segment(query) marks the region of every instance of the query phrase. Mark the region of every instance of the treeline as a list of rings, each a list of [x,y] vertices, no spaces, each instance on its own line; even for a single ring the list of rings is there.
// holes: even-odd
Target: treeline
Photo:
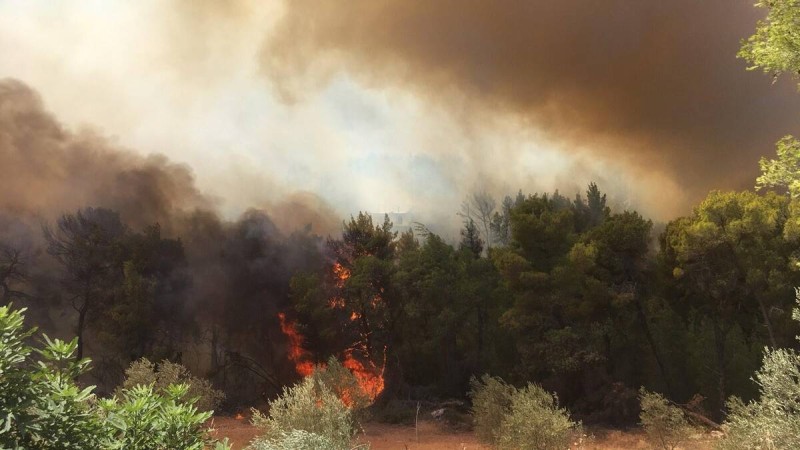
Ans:
[[[154,361],[169,360],[184,364],[199,375],[212,379],[226,394],[232,404],[251,404],[276,394],[295,374],[285,361],[286,341],[278,326],[276,314],[287,306],[291,275],[299,271],[312,271],[322,267],[321,239],[305,228],[288,235],[281,233],[265,213],[253,209],[234,222],[223,221],[213,214],[199,211],[181,218],[177,231],[167,236],[157,222],[143,227],[130,226],[118,211],[90,207],[67,213],[37,228],[30,220],[7,213],[0,214],[0,297],[3,303],[28,308],[28,322],[50,334],[67,339],[78,336],[77,357],[92,357],[93,368],[85,382],[97,384],[101,393],[108,393],[120,384],[130,363],[144,357]]]
[[[518,384],[533,380],[558,394],[560,401],[584,421],[623,424],[637,421],[639,386],[662,392],[674,401],[699,403],[710,416],[720,417],[729,395],[750,399],[758,392],[750,377],[760,365],[764,347],[793,347],[797,330],[790,317],[798,275],[799,204],[791,196],[773,192],[713,192],[687,216],[676,219],[654,236],[652,222],[634,211],[611,211],[599,187],[590,183],[586,195],[567,198],[557,193],[508,196],[496,207],[488,195],[472,195],[465,205],[460,241],[449,243],[420,224],[412,231],[397,233],[387,218],[380,224],[363,212],[344,223],[342,237],[322,239],[306,229],[285,237],[264,213],[251,211],[235,224],[195,221],[216,227],[186,227],[184,236],[165,237],[157,223],[138,230],[128,227],[114,210],[87,207],[44,225],[40,242],[21,249],[5,244],[0,255],[0,286],[3,302],[31,308],[33,321],[47,330],[80,337],[77,354],[94,358],[93,382],[109,389],[119,384],[125,368],[139,358],[180,361],[224,390],[231,404],[252,404],[274,396],[282,386],[298,378],[293,366],[300,351],[306,363],[324,362],[331,356],[354,361],[347,367],[381,376],[385,386],[381,399],[464,398],[471,376],[488,373]],[[280,312],[295,326],[301,341],[292,341],[281,329]]]
[[[709,415],[719,417],[730,394],[752,399],[757,388],[750,378],[760,364],[763,348],[793,346],[797,330],[790,317],[797,283],[797,206],[788,196],[770,192],[713,192],[688,216],[673,220],[659,236],[652,236],[653,223],[634,211],[611,211],[597,186],[591,183],[585,198],[568,199],[557,193],[507,197],[498,211],[491,211],[488,237],[474,218],[466,217],[459,244],[453,246],[423,228],[396,236],[388,222],[376,225],[363,213],[346,223],[342,240],[327,241],[337,267],[292,278],[292,303],[307,333],[309,350],[322,357],[344,351],[355,342],[375,364],[386,361],[387,395],[413,399],[428,396],[464,396],[471,376],[489,372],[516,383],[535,381],[558,394],[562,402],[586,421],[618,424],[635,422],[638,412],[637,390],[641,386],[665,393],[675,401],[703,406]],[[344,280],[335,275],[343,270],[350,275]]]

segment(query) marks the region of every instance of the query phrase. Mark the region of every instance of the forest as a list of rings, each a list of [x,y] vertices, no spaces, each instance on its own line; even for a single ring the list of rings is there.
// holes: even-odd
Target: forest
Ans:
[[[0,305],[9,337],[22,325],[10,311],[24,309],[25,325],[49,336],[40,357],[67,365],[70,380],[103,396],[119,395],[135,368],[180,367],[218,392],[213,402],[218,414],[277,405],[293,390],[312,389],[306,380],[348,372],[366,399],[346,390],[337,394],[347,408],[364,400],[377,420],[410,414],[415,405],[480,404],[482,388],[542,395],[582,425],[624,429],[642,425],[646,391],[716,429],[771,390],[759,375],[782,375],[767,363],[782,355],[797,372],[800,288],[800,141],[789,134],[777,141],[775,153],[751,163],[760,170],[748,189],[713,191],[667,223],[654,221],[612,196],[601,183],[590,182],[582,192],[469,192],[447,214],[461,231],[451,236],[440,223],[394,224],[389,216],[362,211],[336,219],[336,233],[320,232],[326,214],[294,203],[281,209],[251,208],[234,219],[227,218],[195,187],[190,169],[159,156],[138,156],[97,135],[73,132],[61,125],[32,88],[15,80],[1,80],[0,85],[0,148],[9,164],[0,207]],[[775,78],[800,73],[797,31],[800,9],[794,1],[760,2],[770,15],[741,46],[739,57]],[[1,346],[0,370],[21,352]],[[796,372],[786,372],[786,391],[797,393]],[[257,421],[278,420],[254,413]],[[35,341],[30,332],[18,344]]]

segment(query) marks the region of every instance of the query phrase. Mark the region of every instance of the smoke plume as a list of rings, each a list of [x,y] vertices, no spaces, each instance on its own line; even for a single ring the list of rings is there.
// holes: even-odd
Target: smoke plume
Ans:
[[[477,133],[499,120],[514,123],[516,128],[538,130],[569,153],[620,162],[642,179],[660,177],[665,182],[649,187],[663,196],[666,190],[686,191],[679,213],[711,189],[751,188],[760,156],[771,153],[774,141],[795,129],[795,116],[800,100],[787,82],[772,86],[767,76],[745,70],[745,62],[735,59],[740,40],[752,33],[759,13],[749,1],[714,0],[638,1],[615,0],[600,2],[510,0],[499,2],[447,0],[437,2],[394,0],[334,2],[285,1],[285,14],[263,49],[261,66],[282,97],[290,102],[304,99],[312,87],[321,85],[343,71],[376,88],[401,87],[447,109]],[[473,158],[500,157],[513,166],[525,151],[517,147],[498,155],[493,148],[473,149]]]

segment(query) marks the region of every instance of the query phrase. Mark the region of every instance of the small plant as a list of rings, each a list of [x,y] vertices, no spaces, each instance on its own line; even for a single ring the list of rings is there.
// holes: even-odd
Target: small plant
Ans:
[[[67,342],[45,336],[42,348],[36,349],[25,343],[35,330],[23,331],[24,310],[16,311],[7,306],[0,308],[0,448],[10,449],[65,450],[129,449],[134,450],[203,449],[213,445],[215,450],[225,450],[229,448],[226,442],[217,442],[209,438],[208,430],[202,425],[212,413],[198,413],[191,401],[183,402],[188,388],[184,386],[170,386],[162,396],[146,387],[122,391],[122,401],[116,399],[100,400],[93,394],[94,387],[79,388],[74,380],[89,369],[89,359],[75,360],[74,355],[77,348],[77,339]]]
[[[679,407],[672,405],[660,394],[648,391],[641,387],[640,392],[640,401],[641,405],[640,422],[646,433],[649,441],[653,447],[668,450],[673,450],[689,438],[691,428],[683,412]]]
[[[251,444],[252,449],[283,448],[279,446],[288,439],[308,439],[312,441],[319,438],[324,440],[331,450],[345,450],[350,448],[350,443],[355,431],[352,410],[345,405],[329,387],[312,377],[307,377],[296,385],[284,389],[283,394],[269,404],[269,415],[265,416],[255,409],[252,423],[263,431],[263,435],[255,439]],[[297,434],[296,431],[302,431],[310,434]]]
[[[341,448],[328,438],[324,436],[302,430],[290,430],[292,431],[282,433],[277,437],[270,440],[260,440],[255,442],[250,445],[249,450],[340,450]]]
[[[484,375],[480,381],[474,378],[471,382],[472,388],[470,393],[473,403],[473,413],[476,432],[479,438],[502,449],[533,450],[565,449],[570,447],[571,438],[580,428],[580,424],[572,421],[567,410],[558,406],[557,398],[537,385],[529,383],[525,388],[519,389],[507,384],[501,379]]]
[[[145,358],[133,362],[125,372],[125,380],[115,393],[119,394],[124,390],[139,386],[152,385],[155,392],[164,393],[166,388],[171,385],[186,384],[188,388],[186,395],[186,399],[197,399],[195,405],[199,411],[211,411],[218,408],[225,396],[223,392],[214,389],[208,380],[193,376],[187,368],[180,364],[165,360],[156,365]]]

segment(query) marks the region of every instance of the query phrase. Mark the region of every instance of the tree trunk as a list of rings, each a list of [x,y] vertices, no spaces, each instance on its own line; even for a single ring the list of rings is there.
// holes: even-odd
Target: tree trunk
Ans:
[[[670,398],[674,398],[674,393],[672,389],[671,383],[666,371],[664,363],[648,324],[638,292],[634,294],[636,311],[638,320],[648,342],[665,385],[666,391]]]
[[[88,301],[79,309],[79,315],[77,329],[77,345],[76,360],[80,361],[83,357],[83,353],[84,341],[83,334],[85,327],[85,322],[86,316],[88,309]]]
[[[713,320],[714,326],[714,331],[715,347],[718,376],[718,384],[717,388],[720,405],[720,411],[721,417],[725,416],[726,410],[725,403],[727,399],[726,392],[726,380],[725,371],[726,367],[725,352],[725,345],[726,333],[718,318]]]
[[[758,302],[764,321],[766,328],[767,328],[770,345],[773,348],[777,348],[776,340],[775,339],[773,330],[766,307],[763,302],[761,298],[758,298]]]
[[[484,339],[486,316],[485,308],[482,304],[478,306],[478,325],[477,336],[478,340],[477,344],[478,348],[477,363],[477,372],[483,372],[484,348]]]

